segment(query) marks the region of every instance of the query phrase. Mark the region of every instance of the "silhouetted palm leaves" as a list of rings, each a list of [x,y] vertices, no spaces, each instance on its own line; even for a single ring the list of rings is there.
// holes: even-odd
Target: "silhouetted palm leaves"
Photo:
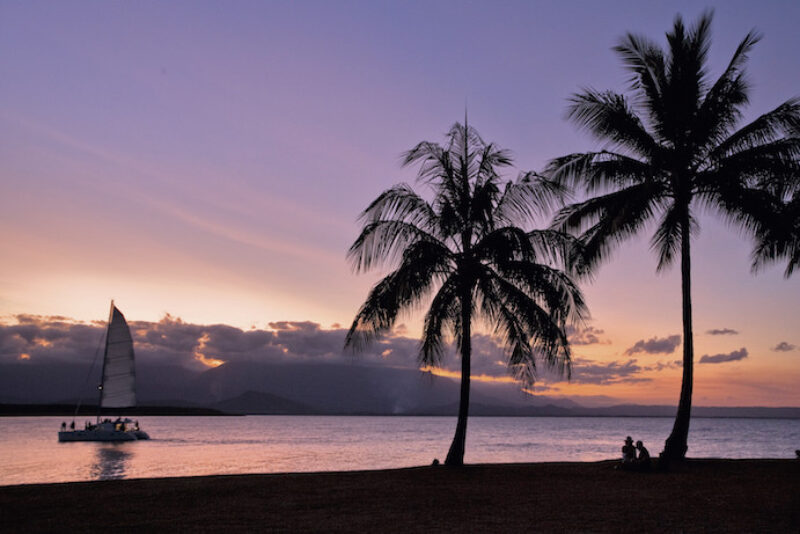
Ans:
[[[800,190],[798,190],[791,199],[784,201],[778,198],[774,198],[773,209],[760,227],[757,233],[757,244],[753,253],[754,269],[757,269],[767,263],[784,259],[788,262],[784,272],[785,277],[790,277],[796,268],[800,267]]]
[[[614,48],[631,74],[631,96],[589,89],[571,97],[568,114],[570,119],[607,144],[605,150],[567,155],[549,163],[548,175],[561,183],[580,183],[591,198],[564,208],[556,216],[554,227],[580,232],[585,262],[592,268],[605,259],[617,244],[655,222],[657,226],[650,243],[658,255],[658,270],[670,266],[678,256],[681,261],[683,309],[683,381],[676,421],[663,451],[666,458],[683,458],[686,454],[693,378],[693,344],[690,278],[690,237],[697,228],[696,209],[709,208],[763,237],[755,256],[758,264],[767,259],[788,256],[792,267],[797,262],[796,199],[784,205],[784,212],[789,219],[794,210],[794,237],[786,239],[785,225],[767,217],[763,202],[768,184],[785,183],[798,175],[800,100],[791,100],[735,131],[749,97],[744,68],[747,55],[760,36],[752,32],[745,36],[722,75],[712,83],[708,78],[707,55],[710,44],[711,12],[706,12],[691,29],[677,16],[665,50],[645,37],[629,34]]]
[[[570,321],[580,321],[586,312],[582,294],[569,276],[555,267],[575,244],[573,238],[554,230],[525,232],[516,225],[548,212],[563,192],[561,187],[532,173],[523,174],[514,182],[505,182],[497,172],[512,163],[508,152],[482,140],[466,123],[452,126],[445,146],[424,141],[404,155],[404,165],[419,164],[418,182],[429,187],[433,197],[428,201],[404,183],[384,191],[362,214],[363,229],[347,254],[356,271],[365,271],[382,264],[393,266],[393,270],[373,287],[349,330],[345,345],[358,350],[392,328],[399,314],[430,303],[425,314],[419,358],[421,366],[439,366],[443,359],[447,338],[453,338],[462,360],[460,407],[456,432],[445,463],[459,466],[463,461],[469,401],[472,320],[481,319],[505,345],[510,372],[525,383],[533,382],[537,374],[537,359],[569,374],[571,353],[564,327]]]

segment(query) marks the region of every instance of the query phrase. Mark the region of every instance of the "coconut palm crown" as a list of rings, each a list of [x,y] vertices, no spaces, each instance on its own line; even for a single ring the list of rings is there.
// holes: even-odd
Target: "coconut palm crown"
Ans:
[[[511,165],[510,153],[482,140],[466,122],[452,126],[445,146],[424,141],[404,155],[403,165],[419,164],[418,183],[432,190],[428,201],[406,184],[395,185],[378,196],[361,215],[363,229],[347,255],[357,273],[383,264],[392,266],[392,271],[375,285],[355,317],[344,345],[360,351],[370,341],[391,330],[399,315],[427,305],[418,360],[422,366],[440,366],[450,338],[461,355],[461,393],[456,433],[445,462],[450,465],[463,465],[469,401],[472,321],[480,320],[505,346],[510,373],[529,384],[537,378],[537,361],[569,374],[571,353],[565,330],[567,323],[583,321],[586,310],[582,294],[569,275],[555,266],[564,259],[574,240],[562,232],[547,230],[526,232],[517,226],[547,211],[562,189],[532,173],[521,174],[515,182],[505,182],[498,171]]]
[[[697,210],[708,209],[752,232],[759,228],[752,204],[758,196],[751,193],[759,183],[782,181],[797,174],[800,143],[795,133],[800,119],[800,102],[792,99],[737,130],[749,94],[744,68],[748,53],[761,37],[754,32],[747,33],[717,81],[709,80],[707,61],[712,13],[706,11],[692,28],[686,28],[680,16],[676,17],[672,30],[666,35],[668,44],[666,50],[642,36],[627,34],[614,49],[631,74],[630,97],[611,91],[585,90],[571,97],[567,117],[605,144],[604,150],[572,154],[550,161],[546,174],[559,183],[582,186],[588,199],[568,206],[557,213],[553,227],[579,233],[586,265],[592,269],[606,259],[617,244],[653,225],[651,248],[657,253],[659,272],[680,258],[682,282],[683,358],[682,386],[676,419],[662,455],[666,460],[685,458],[690,418],[693,377],[693,348],[690,253],[691,237],[698,230]]]

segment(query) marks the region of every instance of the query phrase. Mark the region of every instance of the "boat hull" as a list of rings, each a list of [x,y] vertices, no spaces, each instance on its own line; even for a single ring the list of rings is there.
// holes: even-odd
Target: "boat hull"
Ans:
[[[139,431],[93,430],[77,430],[73,431],[58,431],[58,442],[92,441],[105,442],[117,442],[145,440],[149,439],[149,435],[145,432],[140,430]]]

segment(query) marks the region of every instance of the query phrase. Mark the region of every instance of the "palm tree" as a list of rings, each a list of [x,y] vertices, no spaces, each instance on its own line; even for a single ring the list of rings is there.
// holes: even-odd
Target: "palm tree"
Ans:
[[[726,220],[754,227],[746,215],[752,197],[742,193],[761,181],[782,178],[796,173],[800,142],[791,133],[800,120],[800,106],[795,99],[787,102],[736,131],[749,95],[743,68],[749,52],[761,37],[752,31],[741,41],[725,71],[711,84],[706,63],[710,42],[711,12],[705,12],[693,28],[686,28],[680,16],[676,17],[672,31],[667,34],[668,47],[664,50],[644,37],[628,33],[614,49],[631,73],[631,97],[610,91],[587,89],[571,97],[567,117],[607,145],[603,151],[571,154],[551,161],[547,170],[550,177],[561,183],[582,184],[589,199],[563,208],[555,218],[554,227],[581,233],[584,259],[589,268],[596,267],[617,244],[656,222],[650,245],[658,255],[658,271],[668,267],[679,255],[681,268],[683,336],[683,374],[677,416],[661,457],[668,460],[685,458],[690,419],[693,378],[693,348],[690,253],[691,237],[698,227],[695,211],[706,208],[721,213]]]
[[[521,174],[515,182],[504,183],[497,170],[512,165],[509,153],[483,141],[465,119],[464,124],[455,124],[448,133],[446,146],[424,141],[404,155],[404,166],[419,163],[418,182],[432,189],[432,200],[426,200],[405,183],[386,190],[361,214],[363,229],[347,254],[356,271],[366,271],[382,263],[394,264],[394,269],[373,287],[347,334],[345,345],[359,351],[369,342],[392,328],[399,314],[427,304],[418,362],[425,366],[439,366],[443,359],[446,337],[452,337],[461,357],[460,402],[455,436],[444,463],[448,465],[463,465],[469,403],[472,320],[477,318],[489,327],[505,348],[510,372],[523,382],[532,383],[537,376],[536,360],[569,374],[571,354],[565,331],[567,322],[581,321],[587,313],[582,294],[569,275],[553,266],[564,259],[574,240],[565,234],[551,230],[526,232],[514,225],[546,212],[562,189],[532,173]]]

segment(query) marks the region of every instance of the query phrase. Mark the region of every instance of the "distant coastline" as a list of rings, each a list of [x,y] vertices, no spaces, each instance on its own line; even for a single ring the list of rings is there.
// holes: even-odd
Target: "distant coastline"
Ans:
[[[94,418],[97,414],[97,407],[93,405],[82,406],[79,413],[75,416],[75,404],[0,404],[0,417],[39,416],[57,416],[83,418]],[[146,416],[211,416],[238,415],[238,414],[225,413],[215,409],[196,407],[143,406],[134,408],[103,409],[101,415],[118,416],[127,415]]]
[[[213,407],[156,405],[146,405],[132,408],[103,410],[103,415],[152,416],[231,416],[254,415],[323,416],[455,416],[457,408],[455,404],[432,409],[395,413],[360,411],[328,411],[305,408],[296,410],[288,409],[283,405],[272,408],[263,406],[248,408],[244,405],[232,410],[224,410]],[[674,417],[675,407],[659,405],[619,405],[595,408],[583,407],[563,407],[551,405],[527,407],[496,406],[479,404],[472,404],[470,416],[481,417],[648,417],[663,418]],[[694,407],[692,417],[699,418],[800,419],[800,407]],[[74,417],[76,405],[63,403],[51,404],[20,404],[0,403],[0,417],[45,416]],[[93,417],[98,413],[95,405],[83,405],[77,418]]]

